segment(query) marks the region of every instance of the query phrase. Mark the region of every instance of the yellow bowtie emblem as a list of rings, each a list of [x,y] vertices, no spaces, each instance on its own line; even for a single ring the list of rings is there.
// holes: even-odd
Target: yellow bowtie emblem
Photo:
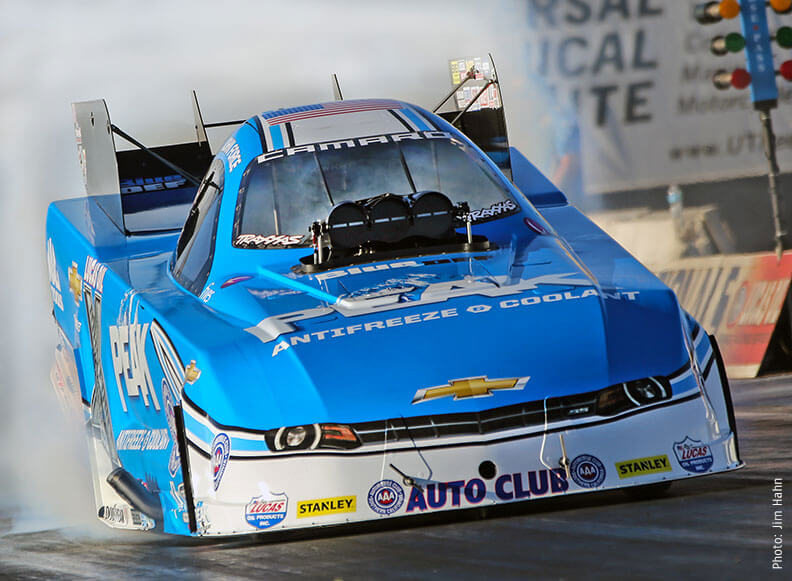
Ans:
[[[190,384],[192,384],[199,378],[201,374],[201,370],[197,366],[195,360],[191,360],[189,364],[185,369],[185,381]]]
[[[78,266],[76,262],[72,262],[72,264],[68,269],[69,287],[74,299],[78,306],[82,298],[82,278],[78,272]]]
[[[491,396],[493,390],[516,390],[523,389],[530,377],[489,380],[485,377],[475,377],[450,381],[447,385],[425,388],[417,391],[412,401],[413,404],[447,396],[454,396],[454,400],[473,397]]]

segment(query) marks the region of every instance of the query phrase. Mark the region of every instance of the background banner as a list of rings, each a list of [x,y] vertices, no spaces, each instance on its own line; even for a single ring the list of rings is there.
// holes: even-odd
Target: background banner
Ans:
[[[604,192],[759,175],[767,172],[758,117],[752,106],[748,90],[717,90],[710,79],[717,69],[746,68],[743,51],[718,58],[709,51],[712,37],[740,31],[739,17],[703,27],[693,17],[694,0],[529,0],[527,13],[526,70],[530,80],[525,91],[535,91],[550,107],[558,160],[546,160],[545,168],[560,165],[564,156],[580,156],[585,194]],[[792,85],[779,76],[779,108],[773,112],[781,170],[792,169]],[[780,16],[768,9],[771,33],[784,24],[792,25],[792,15]],[[775,66],[792,57],[792,52],[774,44]],[[542,163],[542,152],[533,154]],[[507,112],[510,104],[506,94]]]
[[[792,271],[792,250],[784,254],[780,263],[773,253],[738,255],[724,255],[678,260],[657,275],[676,292],[683,307],[711,334],[715,335],[721,350],[729,378],[749,378],[757,375],[780,317],[789,288]]]

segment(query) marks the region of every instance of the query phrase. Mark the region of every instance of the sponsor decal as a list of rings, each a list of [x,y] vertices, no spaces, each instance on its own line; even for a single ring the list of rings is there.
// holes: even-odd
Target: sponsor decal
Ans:
[[[671,467],[667,455],[658,455],[658,456],[639,458],[616,463],[614,464],[620,479],[630,478],[644,475],[671,471]]]
[[[290,342],[283,340],[274,345],[272,356],[276,356],[280,352],[300,343],[309,343],[313,341],[321,341],[332,338],[352,335],[358,332],[369,332],[373,330],[412,324],[458,316],[457,308],[432,311],[400,317],[395,317],[380,321],[376,321],[308,333],[301,336],[297,335],[290,338]]]
[[[245,289],[252,295],[261,299],[271,299],[286,296],[303,294],[303,291],[288,289]]]
[[[170,494],[173,499],[176,506],[175,508],[171,509],[173,513],[174,518],[178,518],[178,515],[181,514],[181,518],[185,523],[189,522],[189,516],[187,512],[186,498],[184,490],[184,482],[180,483],[177,488],[174,482],[171,479],[170,484]]]
[[[388,270],[394,270],[404,268],[419,268],[436,264],[469,262],[470,256],[464,257],[457,257],[450,259],[424,260],[409,260],[371,265],[358,267],[340,268],[325,272],[316,274],[315,279],[319,281],[373,272]],[[487,255],[477,255],[472,257],[475,261],[485,261],[491,258]],[[419,276],[410,272],[409,277]]]
[[[280,149],[265,153],[256,158],[257,163],[261,163],[275,159],[302,153],[310,153],[318,151],[336,150],[367,146],[373,144],[384,143],[393,143],[408,140],[441,139],[447,139],[461,147],[467,147],[463,143],[452,137],[450,133],[441,131],[423,131],[406,133],[374,136],[327,142]]]
[[[228,161],[229,173],[232,173],[237,166],[241,163],[241,158],[240,147],[233,137],[230,137],[225,143],[221,150],[226,156]]]
[[[268,493],[254,498],[246,505],[245,512],[246,521],[251,525],[259,529],[265,529],[270,528],[278,524],[284,520],[286,516],[288,505],[288,496],[284,493]]]
[[[154,528],[156,524],[155,521],[146,515],[136,510],[130,509],[130,514],[133,527],[140,530],[150,530]]]
[[[202,535],[209,531],[211,527],[211,522],[207,514],[206,506],[203,501],[200,500],[195,503],[195,513],[197,529],[197,534]]]
[[[165,378],[168,382],[170,389],[174,405],[181,404],[181,397],[180,392],[185,380],[185,367],[177,353],[175,347],[165,331],[155,318],[151,323],[149,331],[153,346]]]
[[[681,467],[687,471],[693,473],[703,473],[708,471],[711,467],[713,463],[713,458],[709,445],[686,436],[681,442],[674,442],[673,447],[674,453]]]
[[[301,501],[297,502],[297,518],[302,518],[322,516],[341,513],[352,513],[356,512],[356,496],[343,496],[338,497]]]
[[[492,204],[489,208],[485,208],[471,211],[469,214],[472,221],[480,220],[490,218],[519,209],[518,208],[517,204],[511,200],[505,200]]]
[[[117,504],[113,506],[106,505],[99,507],[98,514],[99,518],[110,524],[126,525],[127,520],[124,507]]]
[[[226,469],[230,453],[230,438],[224,433],[219,433],[213,440],[211,448],[211,466],[214,490],[218,490],[222,478]]]
[[[83,280],[78,271],[78,266],[76,262],[72,262],[71,266],[68,269],[69,289],[74,299],[76,305],[78,305],[82,299]]]
[[[398,285],[400,284],[394,285],[383,284],[349,293],[348,298],[352,299],[359,298],[368,299],[409,293],[415,290],[416,286]]]
[[[103,292],[103,280],[107,270],[107,266],[99,262],[94,258],[87,255],[83,278],[84,283],[93,288],[96,292],[101,293]]]
[[[786,251],[779,262],[774,253],[742,255],[724,255],[684,259],[674,263],[674,269],[657,273],[663,281],[675,291],[682,306],[706,329],[717,337],[729,377],[746,378],[757,374],[771,340],[787,296],[792,276],[792,252]]]
[[[186,184],[186,179],[182,176],[178,174],[144,178],[120,179],[121,194],[158,191],[168,189],[173,189],[181,187]]]
[[[120,431],[116,441],[116,446],[118,450],[133,450],[140,451],[167,450],[170,440],[167,429],[125,429]]]
[[[102,315],[102,293],[92,289],[89,285],[85,284],[81,292],[84,292],[87,324],[89,333],[94,371],[94,387],[91,399],[91,406],[92,422],[101,427],[100,432],[105,445],[109,448],[112,441],[113,430],[111,425],[108,399],[102,357],[102,346],[101,337],[102,325],[101,321]],[[119,393],[123,410],[127,411],[126,403],[119,386]]]
[[[235,284],[249,280],[253,278],[251,275],[241,275],[239,276],[232,277],[227,280],[221,285],[221,289]]]
[[[427,484],[424,490],[414,486],[411,491],[407,506],[406,512],[421,511],[443,508],[447,506],[460,507],[463,499],[470,505],[478,504],[493,493],[498,500],[504,501],[521,500],[566,492],[569,486],[564,469],[557,469],[522,472],[501,475],[495,480],[493,488],[489,488],[485,480],[479,478]]]
[[[185,367],[184,376],[186,382],[190,384],[194,384],[200,377],[201,371],[197,366],[195,360],[191,360],[189,364]]]
[[[126,394],[131,397],[142,397],[145,406],[149,407],[150,403],[159,412],[160,404],[153,386],[150,372],[145,352],[145,345],[149,324],[134,323],[127,325],[110,325],[109,329],[111,356],[117,388],[125,412],[127,409],[121,379],[126,387]]]
[[[106,505],[100,507],[98,511],[98,517],[110,525],[141,530],[149,530],[155,527],[155,522],[145,515],[136,510],[132,509],[126,505],[116,504],[112,506]]]
[[[586,488],[593,488],[598,487],[603,484],[606,476],[606,470],[604,464],[596,457],[588,454],[584,454],[576,457],[572,462],[570,466],[570,472],[573,480],[580,486]]]
[[[244,329],[266,344],[296,331],[294,323],[340,313],[346,319],[400,309],[421,307],[443,302],[453,298],[476,295],[488,298],[496,298],[517,294],[536,289],[541,285],[576,286],[590,286],[590,280],[581,278],[574,278],[572,273],[539,276],[512,282],[506,276],[474,277],[464,280],[433,283],[422,288],[418,297],[411,300],[370,301],[365,298],[342,297],[338,302],[330,305],[276,315],[262,320],[256,326]],[[499,310],[517,308],[533,308],[538,305],[598,297],[608,300],[636,301],[639,291],[599,291],[593,288],[573,290],[507,299],[487,304],[470,305],[461,313],[455,308],[422,312],[400,317],[394,317],[302,334],[278,341],[273,347],[272,357],[300,343],[311,343],[351,335],[358,332],[366,333],[404,325],[421,323],[461,315],[475,315]],[[378,270],[383,266],[394,269],[394,265],[385,265],[345,269],[322,274],[321,281],[368,268]],[[413,260],[398,264],[418,266]]]
[[[180,455],[177,443],[177,434],[175,417],[174,398],[166,380],[163,377],[161,389],[162,387],[163,404],[169,433],[173,443],[168,464],[168,469],[171,477],[175,477],[181,466],[180,459]]]
[[[451,380],[448,385],[419,389],[412,400],[412,404],[418,403],[432,399],[453,396],[454,401],[467,398],[492,396],[494,390],[522,390],[530,377],[505,379],[498,379],[490,380],[486,376],[480,377]]]
[[[256,247],[269,246],[289,246],[300,245],[305,241],[306,237],[302,235],[269,235],[247,234],[243,234],[236,237],[234,241],[234,246],[252,246]]]
[[[353,291],[346,296],[351,299],[360,298],[371,298],[396,294],[403,294],[412,292],[419,288],[427,287],[432,279],[438,279],[437,275],[425,273],[410,273],[406,277],[400,278],[391,278],[374,285]]]
[[[215,292],[213,288],[214,282],[212,282],[203,290],[199,297],[204,303],[208,303],[211,298]]]
[[[57,264],[52,239],[50,238],[46,242],[47,250],[47,256],[48,274],[52,299],[54,304],[59,307],[60,310],[63,310],[63,301],[61,291],[60,277],[57,268]]]
[[[368,503],[371,510],[381,515],[390,515],[398,511],[404,503],[405,495],[401,486],[395,481],[386,479],[375,483],[370,489],[368,495]]]

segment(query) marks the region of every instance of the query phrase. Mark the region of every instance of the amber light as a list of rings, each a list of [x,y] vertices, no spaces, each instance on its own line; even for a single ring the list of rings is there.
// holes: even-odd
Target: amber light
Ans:
[[[324,424],[321,426],[322,430],[323,438],[328,439],[336,440],[357,441],[357,437],[350,427],[345,425]]]
[[[361,445],[357,435],[351,427],[347,425],[333,424],[321,424],[320,427],[322,435],[319,445],[320,448],[327,448],[348,449],[355,448]]]
[[[740,12],[740,6],[737,0],[722,0],[718,6],[718,10],[722,18],[726,19],[730,19],[734,18],[738,16]],[[784,0],[776,0],[778,3]]]

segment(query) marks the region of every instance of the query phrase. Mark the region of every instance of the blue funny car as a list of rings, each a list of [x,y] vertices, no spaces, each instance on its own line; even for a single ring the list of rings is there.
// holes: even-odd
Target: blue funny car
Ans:
[[[740,468],[734,419],[723,365],[714,339],[681,309],[673,292],[564,199],[563,195],[505,140],[485,136],[491,108],[440,116],[396,100],[344,100],[265,112],[240,123],[213,158],[196,102],[197,142],[148,149],[111,123],[103,100],[74,104],[79,151],[89,197],[52,203],[47,216],[47,250],[54,315],[60,339],[51,379],[87,430],[98,517],[110,526],[188,535],[230,535],[366,521],[619,488],[664,488],[670,481]],[[140,148],[117,152],[114,139],[120,135]]]

